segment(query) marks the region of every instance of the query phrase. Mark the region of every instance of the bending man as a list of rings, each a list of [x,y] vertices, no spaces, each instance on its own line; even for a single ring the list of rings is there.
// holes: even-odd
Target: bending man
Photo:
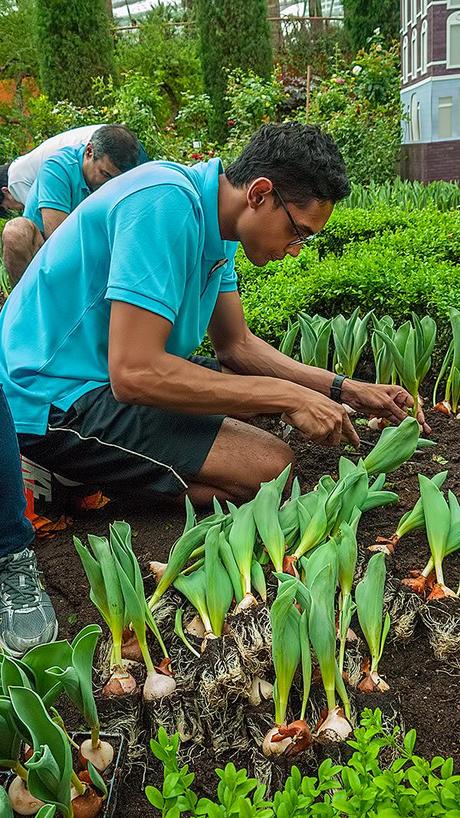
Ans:
[[[350,192],[343,161],[333,141],[316,128],[295,123],[262,126],[239,158],[224,172],[219,158],[190,167],[164,162],[151,162],[117,179],[88,198],[47,241],[8,300],[0,316],[0,376],[12,410],[24,455],[71,480],[99,484],[111,497],[131,489],[162,497],[182,498],[186,490],[195,505],[209,504],[214,497],[240,502],[252,497],[261,483],[279,474],[294,458],[289,446],[274,435],[227,416],[264,413],[280,414],[310,440],[336,446],[343,438],[355,445],[360,441],[340,401],[358,410],[401,421],[412,401],[403,387],[360,383],[292,360],[256,336],[247,328],[237,287],[234,258],[238,240],[251,262],[259,267],[288,255],[295,256],[324,227],[336,203]],[[190,357],[208,331],[217,359]]]
[[[140,144],[135,136],[123,125],[104,125],[93,132],[90,141],[86,144],[71,145],[59,149],[42,163],[37,176],[28,193],[23,216],[7,222],[2,235],[4,264],[12,282],[16,283],[42,244],[78,205],[92,192],[112,178],[136,166],[139,162]]]

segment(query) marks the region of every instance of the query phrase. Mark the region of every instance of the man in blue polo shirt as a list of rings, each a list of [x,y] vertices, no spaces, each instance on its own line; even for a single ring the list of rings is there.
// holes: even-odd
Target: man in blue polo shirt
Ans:
[[[0,315],[0,378],[13,415],[21,451],[32,460],[70,480],[99,485],[112,497],[131,489],[154,496],[183,499],[186,490],[194,505],[208,505],[213,498],[243,502],[293,461],[293,452],[283,440],[230,415],[280,414],[310,440],[334,446],[344,439],[358,446],[359,439],[340,400],[361,411],[402,420],[412,400],[403,387],[359,383],[291,360],[250,332],[244,320],[233,262],[238,240],[255,265],[297,254],[324,226],[338,200],[349,194],[349,187],[342,158],[333,141],[317,129],[297,123],[262,126],[243,153],[224,173],[219,159],[189,167],[166,162],[151,162],[109,182],[78,207],[35,257]],[[192,356],[207,330],[217,356],[215,360]]]
[[[104,125],[94,131],[88,144],[63,147],[45,160],[28,194],[23,215],[7,223],[2,237],[4,263],[13,283],[18,280],[42,244],[77,206],[93,191],[110,179],[134,167],[139,163],[140,145],[135,135],[123,125]]]

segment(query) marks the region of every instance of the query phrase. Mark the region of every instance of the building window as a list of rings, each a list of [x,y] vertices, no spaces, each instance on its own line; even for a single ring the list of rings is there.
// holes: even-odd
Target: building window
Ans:
[[[417,0],[412,0],[411,5],[411,16],[412,22],[414,25],[416,21],[417,9]]]
[[[423,17],[426,16],[427,12],[427,0],[422,0],[422,15]]]
[[[460,12],[455,12],[447,18],[447,68],[460,68]]]
[[[407,23],[408,25],[411,21],[411,0],[403,0],[406,4],[406,11]]]
[[[447,5],[447,9],[451,9],[458,8],[460,7],[460,0],[448,0]]]
[[[420,15],[421,13],[421,0],[416,0],[416,9],[417,15]]]
[[[438,104],[438,137],[441,139],[452,138],[452,96],[447,96],[445,97],[439,97]]]
[[[420,141],[421,132],[420,125],[420,104],[417,99],[417,95],[413,94],[411,98],[410,107],[410,135],[411,141],[415,142]]]
[[[427,72],[428,54],[428,38],[427,34],[428,26],[427,20],[425,19],[422,24],[421,33],[421,73],[423,74]]]
[[[411,43],[411,72],[412,78],[416,78],[417,64],[417,31],[415,28],[412,30]]]
[[[402,65],[403,81],[404,85],[408,81],[409,65],[408,40],[407,35],[405,35],[403,39],[402,54]]]

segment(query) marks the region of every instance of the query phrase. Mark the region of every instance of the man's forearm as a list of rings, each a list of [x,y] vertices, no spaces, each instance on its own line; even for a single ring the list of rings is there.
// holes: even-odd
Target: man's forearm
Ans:
[[[295,361],[277,350],[269,344],[251,333],[248,333],[244,342],[223,351],[219,350],[218,356],[222,364],[233,371],[243,375],[263,376],[273,378],[278,378],[295,383],[328,396],[334,376],[332,372],[319,368],[305,365]]]
[[[294,410],[302,401],[301,390],[280,378],[262,377],[255,375],[242,378],[240,374],[225,374],[206,368],[172,355],[166,353],[151,367],[111,371],[111,384],[115,396],[120,402],[149,405],[181,412],[198,414],[265,413],[275,414]],[[309,394],[305,391],[305,401]]]

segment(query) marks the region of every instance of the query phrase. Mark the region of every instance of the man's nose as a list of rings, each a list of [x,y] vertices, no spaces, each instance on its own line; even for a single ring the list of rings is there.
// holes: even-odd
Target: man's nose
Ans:
[[[292,257],[297,258],[300,253],[302,249],[302,245],[298,244],[299,245],[292,245],[288,246],[287,250],[287,254],[291,255]]]

